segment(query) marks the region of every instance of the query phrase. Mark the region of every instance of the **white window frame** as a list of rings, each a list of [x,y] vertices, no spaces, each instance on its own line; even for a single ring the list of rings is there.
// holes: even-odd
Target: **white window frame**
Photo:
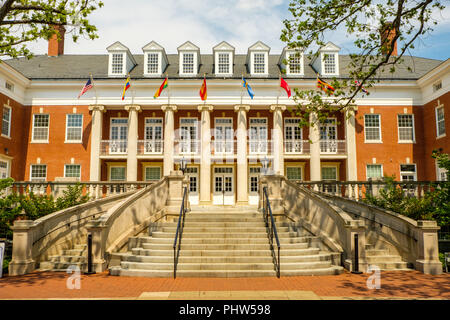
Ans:
[[[158,165],[146,165],[144,166],[143,179],[145,181],[159,181],[161,179],[162,175],[162,167]],[[158,168],[160,173],[159,178],[160,179],[147,180],[147,178],[146,174],[147,168]]]
[[[369,113],[371,114],[365,114],[364,117],[364,142],[367,143],[382,143],[382,134],[381,125],[382,127],[381,115],[379,114],[375,114]],[[379,122],[379,128],[378,126],[379,134],[379,140],[367,140],[366,123],[366,116],[378,116]],[[371,128],[376,128],[374,127],[368,127]]]
[[[126,181],[127,177],[127,169],[126,165],[110,165],[108,169],[108,181],[114,182],[115,181]],[[111,169],[114,168],[125,168],[124,179],[122,180],[112,180],[111,177]]]
[[[445,168],[439,168],[437,160],[435,161],[436,173],[436,181],[446,181],[450,179],[450,175]],[[441,178],[441,174],[444,173],[445,173],[447,178],[446,180],[442,180]]]
[[[145,62],[144,72],[144,76],[160,76],[162,73],[162,56],[161,52],[145,52],[144,56]],[[157,71],[156,73],[152,73],[148,72],[149,63],[148,62],[149,55],[157,55],[158,59],[157,66]]]
[[[304,57],[303,52],[288,51],[287,53],[286,51],[286,74],[289,75],[304,75]],[[293,56],[297,55],[296,54],[300,55],[297,57],[301,60],[299,61],[300,67],[300,72],[292,72],[291,67],[291,61],[290,59],[291,55]]]
[[[414,114],[397,114],[397,125],[398,139],[398,143],[413,143],[417,142],[415,140],[416,137],[415,132],[415,121]],[[412,131],[413,139],[411,140],[400,140],[400,131],[399,120],[399,116],[405,116],[403,115],[411,116],[412,120]],[[405,128],[407,127],[403,127],[401,128]]]
[[[66,128],[65,139],[65,143],[82,143],[83,137],[83,130],[84,118],[83,114],[67,114],[66,117]],[[79,140],[69,140],[68,137],[68,128],[69,130],[68,121],[70,115],[80,115],[81,117],[81,135]],[[73,128],[79,128],[77,127],[70,127]]]
[[[127,60],[126,53],[124,52],[110,52],[109,55],[109,76],[113,76],[120,77],[124,76],[126,73],[126,68]],[[122,55],[122,72],[120,73],[113,73],[113,56],[115,55]]]
[[[335,76],[339,75],[339,56],[337,52],[321,52],[321,65],[322,75],[331,76]],[[332,72],[326,72],[325,69],[325,58],[326,56],[330,56],[333,55],[334,57],[335,72],[331,73]]]
[[[400,181],[405,181],[402,177],[402,173],[405,174],[409,174],[412,172],[410,171],[402,171],[401,168],[402,165],[413,165],[415,167],[414,176],[414,180],[412,181],[417,181],[417,164],[411,163],[407,163],[409,164],[400,164]]]
[[[64,177],[67,178],[66,174],[67,172],[67,166],[79,166],[80,170],[80,176],[78,177],[68,177],[71,178],[76,178],[81,179],[81,172],[82,168],[80,164],[65,164],[64,167]]]
[[[440,80],[438,81],[434,83],[433,82],[432,89],[433,87],[433,92],[435,92],[441,89],[442,89],[442,80]]]
[[[196,154],[200,151],[200,147],[201,141],[200,141],[202,133],[201,132],[200,120],[196,117],[180,117],[179,120],[179,143],[182,144],[186,141],[191,141],[189,145],[189,152],[181,152],[181,150],[179,150],[180,155],[181,154],[188,154],[192,153]],[[192,150],[191,146],[192,146],[192,140],[190,136],[190,130],[189,133],[189,139],[186,139],[182,140],[182,136],[183,134],[182,129],[181,131],[182,126],[193,127],[197,128],[195,130],[196,132],[194,142],[195,140],[194,146],[195,144],[195,150]],[[188,123],[184,124],[183,125],[182,120],[193,120],[191,119],[195,119],[195,124]]]
[[[380,164],[372,163],[370,164],[366,164],[366,180],[368,180],[369,179],[368,174],[368,166],[380,166],[381,168],[381,177],[378,179],[382,179],[384,176],[383,164]]]
[[[217,51],[219,52],[215,52],[215,73],[216,75],[225,76],[231,76],[233,73],[233,57],[232,52],[231,52]],[[228,72],[220,72],[219,65],[219,56],[221,55],[224,54],[228,55],[229,63],[228,68]]]
[[[11,159],[9,159],[5,158],[0,155],[0,160],[1,162],[5,162],[6,164],[6,178],[11,177]],[[0,179],[2,179],[1,177],[0,175]]]
[[[49,138],[50,130],[49,132],[50,126],[50,114],[46,113],[34,113],[32,116],[33,120],[32,121],[32,128],[31,143],[49,143]],[[38,115],[47,115],[48,117],[47,137],[47,139],[45,140],[38,140],[34,139],[35,121],[35,116],[37,116]]]
[[[146,136],[147,131],[147,127],[152,127],[153,129],[153,135],[155,135],[155,128],[157,127],[161,127],[161,141],[160,139],[161,147],[161,152],[144,152],[151,154],[156,153],[160,154],[163,153],[164,147],[164,119],[161,117],[145,117],[144,120],[144,141],[146,142],[150,141],[154,143],[155,143],[159,140],[154,139],[150,140],[147,139],[147,134]],[[154,119],[161,120],[161,122],[159,123],[147,123],[147,119]],[[145,146],[144,151],[147,150]]]
[[[250,117],[249,119],[248,134],[249,154],[253,155],[254,154],[268,154],[269,152],[270,145],[269,138],[269,122],[267,117]],[[258,136],[257,139],[253,139],[250,133],[251,129],[252,125],[253,126],[257,127]],[[260,128],[263,128],[261,127],[265,127],[266,135],[266,140],[264,141],[259,139]],[[265,120],[265,123],[251,123],[251,120]],[[259,144],[260,143],[266,144],[262,146],[257,144]],[[257,149],[256,150],[256,151],[252,151],[252,149]],[[261,151],[261,149],[265,150],[266,151]],[[253,147],[250,146],[253,144]],[[255,147],[255,143],[256,144],[256,148]]]
[[[435,108],[436,129],[436,138],[441,138],[446,136],[445,118],[445,111],[444,106],[439,106]],[[439,134],[439,126],[438,113],[439,109],[442,109],[443,113],[443,119],[441,120],[444,124],[444,132],[441,134]]]
[[[9,106],[5,105],[3,106],[2,117],[2,126],[1,131],[2,129],[1,136],[9,138],[11,138],[11,128],[12,112],[12,108]],[[3,131],[3,121],[4,121],[3,117],[5,110],[5,109],[9,109],[8,129],[8,134],[4,134]]]
[[[5,88],[10,91],[13,92],[14,92],[14,83],[11,82],[6,80],[5,83]]]
[[[30,181],[40,181],[42,180],[33,180],[32,174],[33,168],[33,166],[44,166],[45,168],[45,179],[44,177],[42,181],[48,181],[47,180],[48,170],[48,166],[45,164],[31,164],[30,167]]]
[[[189,76],[196,75],[198,72],[198,56],[197,52],[193,51],[187,51],[185,52],[180,52],[179,57],[179,72],[180,76]],[[184,70],[184,55],[187,54],[192,54],[193,56],[193,72],[191,73],[186,73],[182,70]]]
[[[256,51],[258,52],[252,52],[251,55],[251,74],[257,76],[264,76],[268,75],[268,52],[260,52]],[[264,73],[256,73],[255,70],[255,54],[263,54],[264,56]]]

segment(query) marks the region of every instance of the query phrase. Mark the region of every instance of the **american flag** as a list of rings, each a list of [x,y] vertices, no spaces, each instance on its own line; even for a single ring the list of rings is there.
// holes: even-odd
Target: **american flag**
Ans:
[[[363,93],[367,94],[369,93],[368,90],[367,90],[362,86],[361,85],[361,89]],[[355,86],[360,86],[361,84],[359,81],[355,80]]]
[[[78,97],[78,99],[85,93],[93,87],[93,85],[91,79],[89,79],[82,89]]]

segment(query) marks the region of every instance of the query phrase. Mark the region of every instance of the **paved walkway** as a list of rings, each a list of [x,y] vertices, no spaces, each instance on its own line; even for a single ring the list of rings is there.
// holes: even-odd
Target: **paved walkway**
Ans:
[[[0,279],[0,299],[51,299],[55,298],[66,299],[177,299],[187,300],[194,299],[227,299],[253,299],[257,300],[270,299],[387,299],[450,299],[450,275],[446,274],[438,276],[425,275],[416,271],[387,271],[381,273],[381,289],[367,289],[366,281],[370,274],[355,275],[346,271],[342,275],[322,276],[306,276],[274,278],[145,278],[131,277],[119,277],[109,276],[106,272],[89,276],[81,275],[80,284],[80,289],[68,289],[66,284],[70,275],[65,273],[49,272],[36,272],[23,276],[7,277]]]

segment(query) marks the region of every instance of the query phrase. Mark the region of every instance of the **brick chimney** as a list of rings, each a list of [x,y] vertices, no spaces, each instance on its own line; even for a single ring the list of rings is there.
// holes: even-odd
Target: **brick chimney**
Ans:
[[[54,26],[55,30],[60,34],[61,40],[58,40],[58,34],[55,34],[49,39],[48,44],[48,56],[56,56],[63,55],[64,53],[64,39],[66,30],[65,30],[64,26]]]
[[[381,36],[381,43],[384,44],[382,48],[382,50],[383,54],[387,54],[390,50],[390,47],[392,39],[396,36],[396,31],[394,27],[392,22],[387,22],[384,27],[380,30]],[[393,56],[397,56],[398,55],[397,48],[397,43],[396,40],[393,44],[393,50],[391,55]]]

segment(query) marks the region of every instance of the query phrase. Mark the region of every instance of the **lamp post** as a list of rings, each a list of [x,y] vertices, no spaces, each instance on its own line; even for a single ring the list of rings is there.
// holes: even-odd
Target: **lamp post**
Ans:
[[[183,157],[180,161],[180,170],[181,170],[183,174],[183,176],[186,170],[187,161],[184,157],[183,155]]]
[[[263,168],[263,174],[266,175],[267,175],[267,172],[268,168],[269,160],[266,155],[261,161]]]

